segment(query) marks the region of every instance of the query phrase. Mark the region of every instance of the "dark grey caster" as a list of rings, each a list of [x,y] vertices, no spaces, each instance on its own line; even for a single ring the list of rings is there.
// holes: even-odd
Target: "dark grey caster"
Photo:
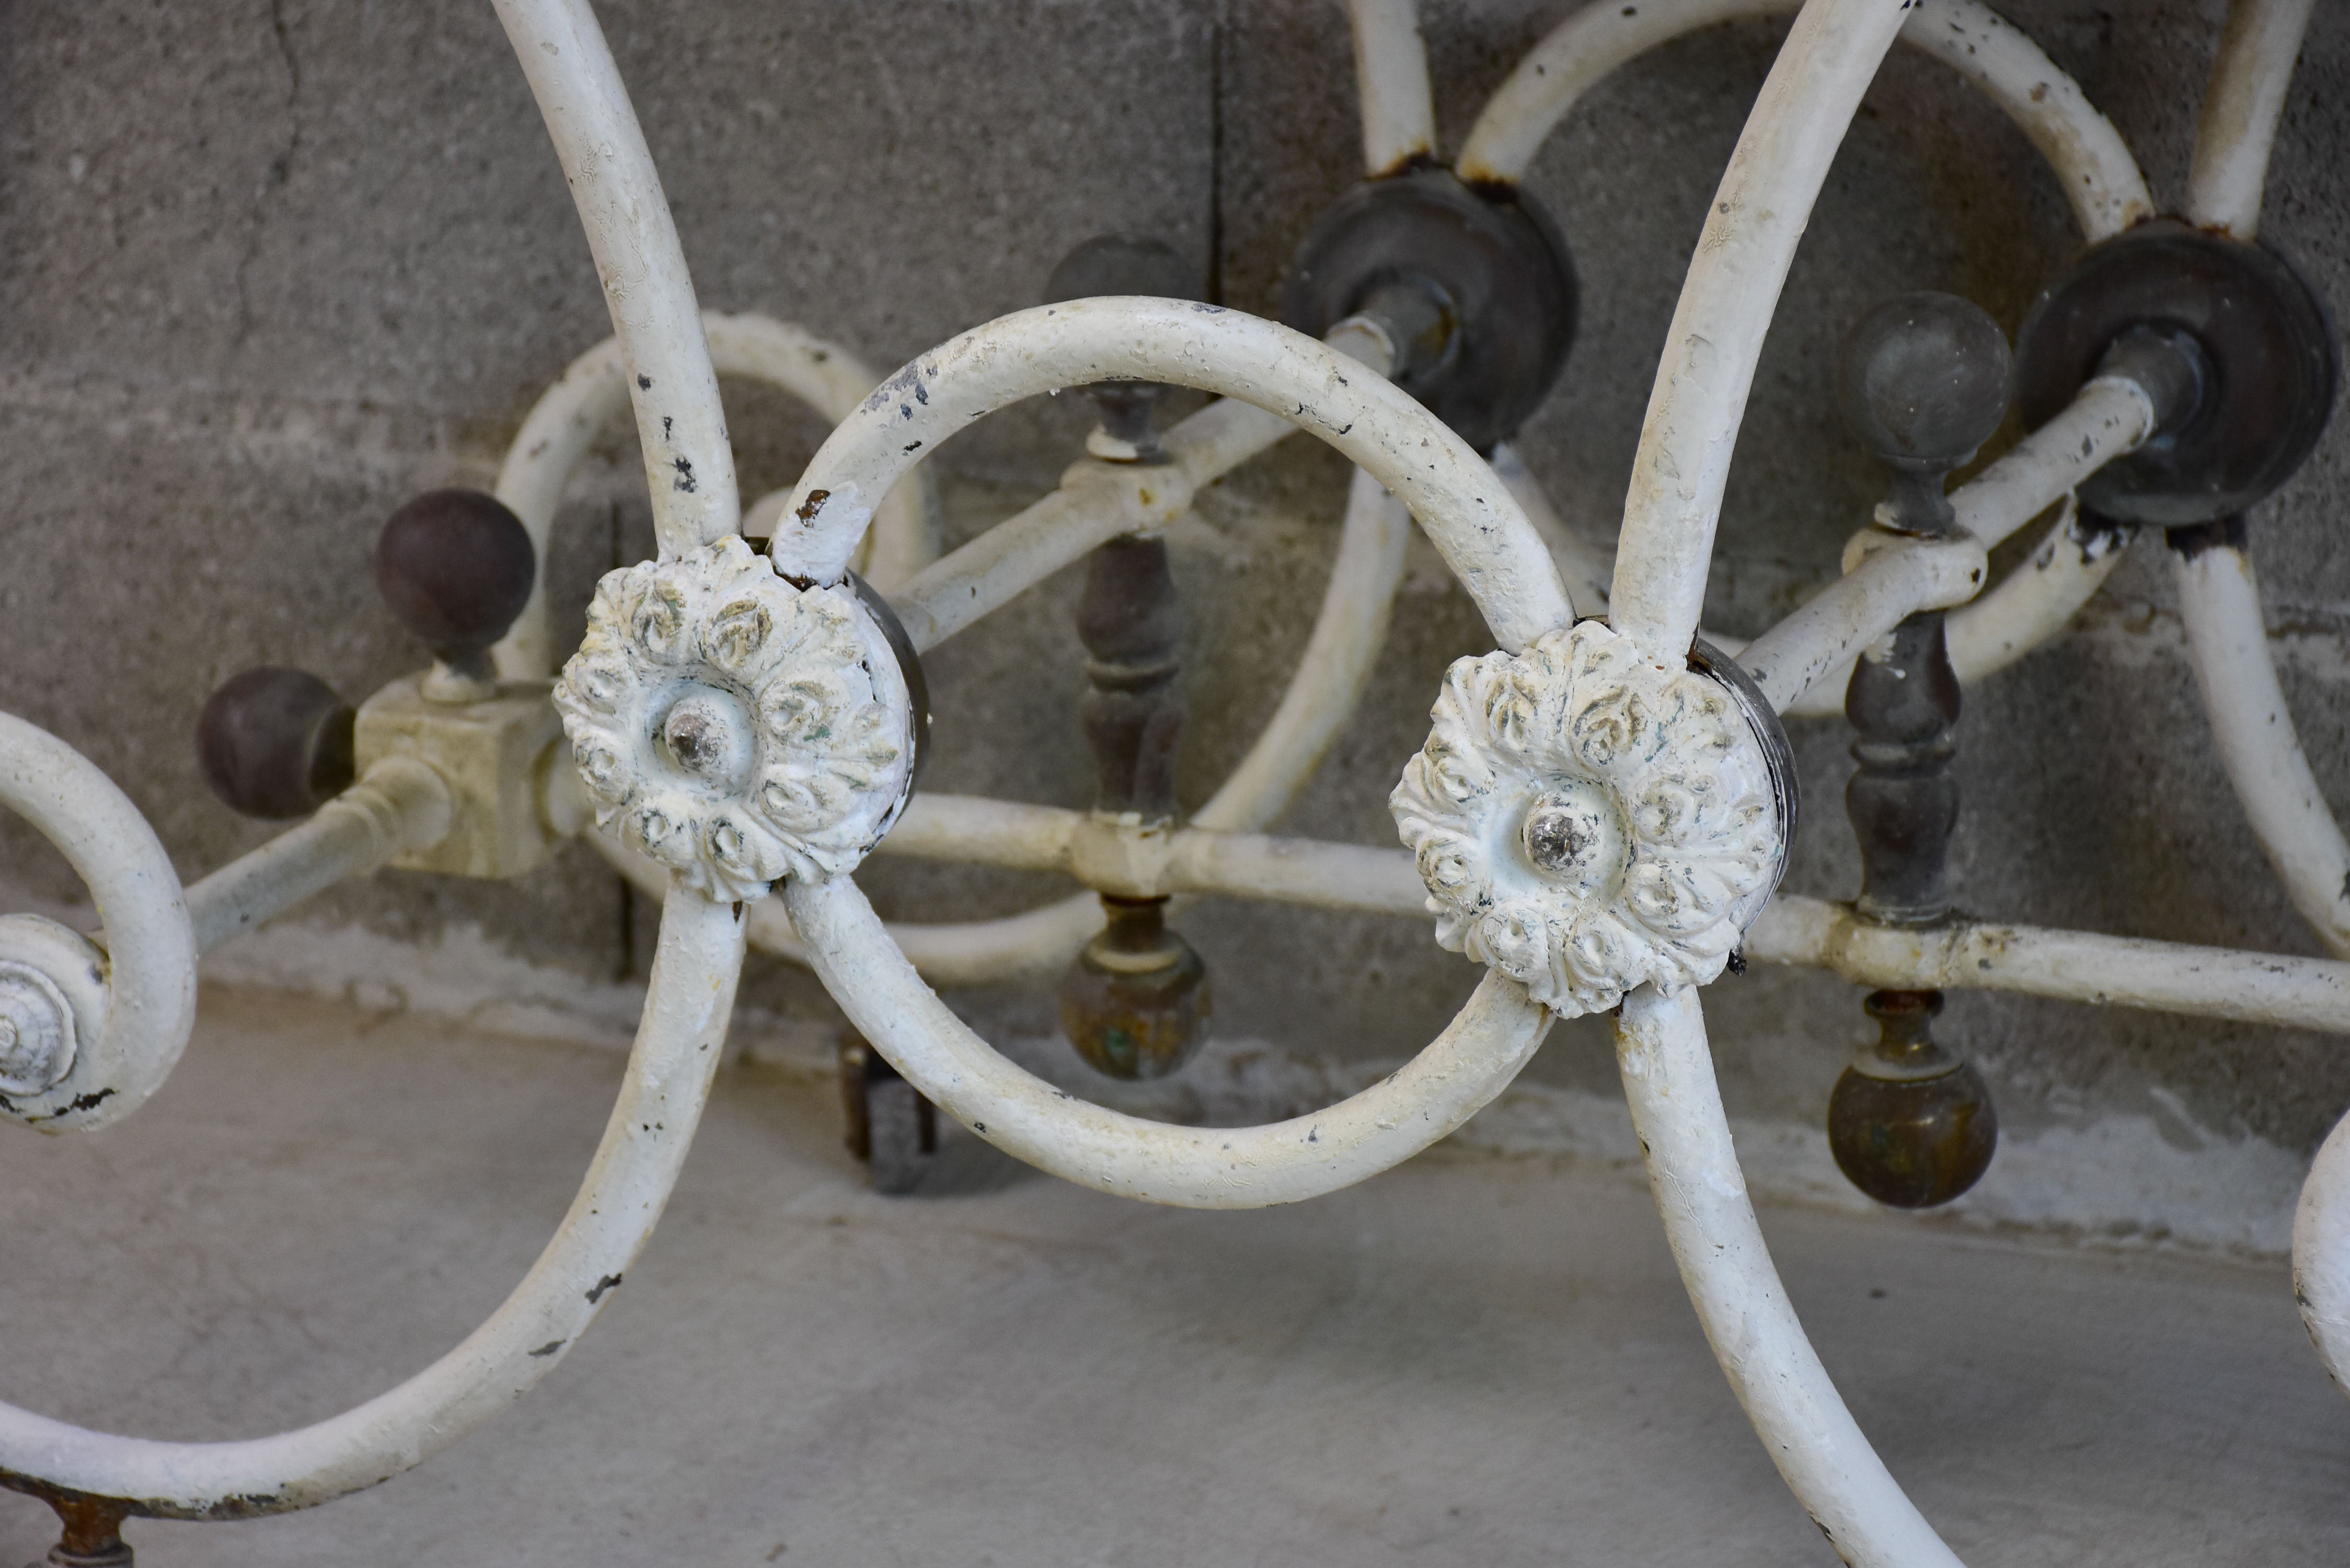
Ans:
[[[1524,192],[1506,186],[1471,188],[1444,168],[1426,165],[1357,186],[1332,205],[1300,244],[1283,291],[1280,314],[1286,326],[1317,338],[1351,314],[1378,316],[1396,343],[1399,358],[1389,377],[1482,452],[1511,436],[1544,400],[1564,368],[1575,329],[1578,293],[1571,258],[1555,225]]]
[[[2167,348],[2176,358],[2157,399],[2159,421],[2154,438],[2084,482],[2078,493],[2083,508],[2117,521],[2173,528],[2215,523],[2243,512],[2282,484],[2310,454],[2331,412],[2339,375],[2334,329],[2326,305],[2297,270],[2274,251],[2164,219],[2141,224],[2086,252],[2071,274],[2040,296],[2018,336],[2018,391],[2023,421],[2033,427],[2060,412],[2085,382],[2106,369],[2133,370],[2126,358]]]
[[[846,1144],[852,1154],[868,1165],[872,1190],[892,1196],[909,1193],[918,1187],[925,1158],[937,1149],[936,1108],[877,1051],[853,1030],[844,1030],[838,1044],[838,1070],[847,1125]]]

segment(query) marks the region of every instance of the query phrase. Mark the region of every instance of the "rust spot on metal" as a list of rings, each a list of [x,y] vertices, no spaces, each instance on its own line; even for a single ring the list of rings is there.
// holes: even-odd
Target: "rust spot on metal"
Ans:
[[[131,1550],[120,1538],[120,1528],[130,1508],[120,1501],[83,1498],[48,1499],[61,1522],[61,1538],[46,1560],[56,1568],[129,1568],[133,1562]]]
[[[1188,942],[1163,924],[1164,898],[1130,899],[1104,895],[1101,900],[1109,923],[1087,946],[1061,982],[1060,1009],[1064,1031],[1087,1063],[1107,1075],[1128,1080],[1162,1077],[1184,1064],[1206,1037],[1212,1009],[1211,982],[1203,961]]]
[[[1986,1087],[1973,1067],[1950,1054],[1933,1039],[1929,1025],[1943,1005],[1940,992],[1880,991],[1866,999],[1867,1012],[1880,1024],[1881,1039],[1863,1051],[1840,1078],[1830,1099],[1828,1125],[1831,1151],[1846,1177],[1870,1197],[1889,1206],[1915,1209],[1945,1204],[1970,1189],[1987,1169],[1997,1147],[1997,1117]]]

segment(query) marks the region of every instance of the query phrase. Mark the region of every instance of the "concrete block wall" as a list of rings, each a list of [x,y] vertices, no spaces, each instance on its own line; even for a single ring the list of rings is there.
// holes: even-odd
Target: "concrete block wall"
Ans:
[[[300,664],[356,700],[421,659],[373,599],[366,556],[383,516],[419,488],[487,481],[538,390],[609,329],[558,169],[491,10],[482,0],[254,0],[194,9],[120,0],[12,0],[0,17],[0,702],[82,748],[139,801],[191,880],[265,837],[203,791],[189,736],[205,693],[252,663]],[[703,304],[797,319],[885,369],[965,327],[1031,302],[1066,246],[1107,228],[1152,231],[1185,249],[1225,304],[1268,313],[1291,250],[1357,167],[1350,57],[1341,12],[1320,0],[1008,0],[1004,3],[614,0],[598,6],[672,200]],[[2072,631],[1970,695],[1962,735],[1961,905],[1983,915],[2171,940],[2314,953],[2262,859],[2209,746],[2157,544],[2144,542]],[[1838,159],[1773,330],[1728,494],[1710,620],[1752,634],[1825,579],[1882,482],[1832,416],[1827,389],[1841,326],[1883,293],[1930,286],[1974,296],[2011,327],[2078,247],[2060,192],[2022,137],[1938,65],[1897,51]],[[1974,1207],[1981,1217],[2273,1249],[2300,1163],[2350,1100],[2350,1044],[2325,1037],[2010,999],[1956,996],[1946,1031],[1991,1079],[2011,1141]],[[1569,235],[1584,287],[1583,325],[1566,377],[1522,443],[1565,517],[1610,535],[1687,253],[1783,25],[1729,25],[1657,52],[1593,94],[1544,150],[1529,184]],[[390,873],[338,890],[213,961],[216,976],[346,991],[368,1005],[457,1008],[524,1026],[624,1034],[655,915],[578,847],[510,887]],[[1317,604],[1346,483],[1341,462],[1300,441],[1230,479],[1174,536],[1191,623],[1185,798],[1203,799],[1272,710]],[[1359,1074],[1430,1039],[1477,977],[1416,922],[1211,904],[1186,924],[1213,967],[1224,1034]],[[1081,678],[1068,573],[935,654],[936,787],[1083,805],[1091,780],[1072,713]],[[2350,436],[2339,421],[2307,468],[2254,522],[2277,657],[2320,779],[2350,808],[2350,561],[2334,543],[2350,479]],[[1708,994],[1726,1094],[1767,1167],[1800,1190],[1835,1193],[1814,1127],[1862,1023],[1856,989],[1820,973],[1756,971]],[[2221,9],[2215,0],[2036,1],[2006,8],[2121,127],[2162,201],[2176,200]],[[1471,607],[1422,544],[1362,712],[1284,828],[1318,837],[1392,843],[1384,801],[1450,659],[1490,646]],[[2350,14],[2321,6],[2281,133],[2265,231],[2337,301],[2350,295]],[[1045,492],[1078,446],[1085,409],[1045,399],[962,435],[934,459],[956,542]],[[561,624],[575,628],[595,576],[651,546],[631,437],[617,429],[576,486],[546,565]],[[1555,0],[1431,0],[1424,6],[1443,128],[1454,144],[1516,57],[1571,7]],[[1504,1143],[1613,1148],[1605,1028],[1562,1027],[1530,1075]],[[1854,888],[1840,722],[1797,724],[1809,809],[1790,886],[1832,898]],[[1063,890],[1040,879],[877,861],[865,877],[888,913],[929,920],[1007,912]],[[729,386],[747,497],[787,483],[823,431],[777,395]],[[746,1028],[819,1042],[837,1015],[805,972],[754,958]],[[75,898],[64,865],[11,820],[0,842],[11,907]],[[1031,982],[954,999],[1006,1039],[1050,1032],[1049,990]]]

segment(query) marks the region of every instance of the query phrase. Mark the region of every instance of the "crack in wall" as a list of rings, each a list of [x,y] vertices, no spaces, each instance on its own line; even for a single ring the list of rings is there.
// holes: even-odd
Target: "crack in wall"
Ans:
[[[284,147],[271,161],[262,180],[256,185],[248,212],[246,239],[233,275],[238,317],[230,345],[232,352],[242,348],[250,337],[253,323],[248,272],[258,256],[272,190],[285,186],[289,182],[293,161],[303,141],[300,110],[301,73],[286,16],[285,0],[269,0],[269,19],[274,43],[286,76],[286,109],[287,130]]]

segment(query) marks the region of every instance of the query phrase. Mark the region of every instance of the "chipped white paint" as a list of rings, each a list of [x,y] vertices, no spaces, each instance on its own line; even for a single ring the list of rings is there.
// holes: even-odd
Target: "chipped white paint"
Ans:
[[[2241,550],[2217,544],[2189,556],[2173,552],[2174,578],[2190,657],[2221,761],[2257,837],[2295,908],[2329,951],[2350,958],[2350,850],[2303,749],[2268,648],[2265,624],[2251,562]]]
[[[1951,669],[1964,688],[2000,672],[2069,626],[2125,557],[2137,532],[2085,524],[2069,496],[2037,548],[1984,596],[1950,612],[1947,634]],[[1821,720],[1845,712],[1845,691],[1852,682],[1852,659],[1824,674],[1783,712],[1798,720]]]
[[[2183,213],[2190,223],[2248,241],[2256,238],[2273,140],[2303,39],[2314,9],[2315,0],[2231,0],[2199,121]]]
[[[441,770],[415,757],[388,757],[370,766],[356,783],[300,824],[200,880],[185,891],[198,951],[208,951],[346,877],[365,874],[406,851],[430,848],[448,836],[455,816],[455,796]]]
[[[1896,989],[1990,989],[2093,1003],[2350,1034],[2350,963],[1998,923],[1958,917],[1926,928],[1894,928],[1862,919],[1847,905],[1783,894],[1765,909],[1748,933],[1743,951],[1753,961],[1822,966],[1862,985]]]
[[[1432,712],[1434,729],[1389,799],[1400,835],[1425,881],[1439,942],[1526,985],[1530,995],[1564,1017],[1607,1010],[1644,982],[1669,993],[1718,978],[1744,928],[1775,887],[1787,847],[1765,750],[1728,691],[1708,678],[1646,656],[1629,639],[1590,620],[1543,639],[1521,654],[1464,658],[1452,664]]]
[[[1365,171],[1373,178],[1396,173],[1413,159],[1432,156],[1436,149],[1435,116],[1426,54],[1417,21],[1417,0],[1347,0],[1353,38]]]
[[[1611,622],[1647,649],[1686,649],[1696,633],[1723,490],[1755,367],[1786,273],[1831,161],[1907,10],[1894,0],[1807,0],[1773,66],[1708,213],[1667,337],[1633,464],[1609,604]]]
[[[826,441],[794,491],[789,527],[776,535],[771,551],[778,571],[799,581],[836,582],[878,499],[922,452],[982,416],[1025,397],[1112,379],[1149,380],[1212,391],[1273,411],[1332,445],[1403,501],[1484,612],[1497,640],[1513,650],[1573,620],[1573,607],[1554,565],[1511,494],[1471,448],[1406,394],[1337,350],[1270,322],[1194,302],[1110,296],[1016,312],[968,332],[903,367]],[[909,607],[937,618],[944,608],[918,581],[905,591]],[[1119,482],[1143,484],[1129,466]]]
[[[1490,974],[1445,1032],[1393,1076],[1333,1106],[1286,1121],[1250,1127],[1202,1128],[1141,1120],[1074,1098],[1006,1061],[945,1006],[889,940],[879,920],[850,878],[819,883],[785,882],[782,896],[817,973],[859,1032],[930,1098],[984,1139],[1055,1176],[1115,1195],[1194,1208],[1253,1208],[1314,1198],[1387,1169],[1445,1136],[1492,1098],[1524,1066],[1549,1027],[1552,1016],[1512,980]]]
[[[0,712],[0,805],[18,815],[63,855],[88,889],[106,929],[97,943],[38,915],[12,915],[0,919],[0,959],[32,971],[45,983],[21,981],[9,986],[29,1025],[37,1028],[42,1010],[62,998],[69,1006],[49,1066],[65,1065],[61,1074],[25,1072],[50,1080],[42,1086],[0,1099],[0,1116],[50,1132],[93,1129],[119,1120],[139,1107],[168,1076],[185,1046],[194,1019],[196,946],[179,879],[163,847],[140,813],[104,773],[53,735],[11,715]]]
[[[1181,464],[1143,465],[1087,456],[1069,466],[1057,490],[931,566],[888,597],[917,652],[929,651],[1053,573],[1081,558],[1103,543],[1126,535],[1163,531],[1189,508],[1194,487]],[[795,567],[779,563],[779,568],[802,576]],[[775,537],[779,554],[785,524]]]
[[[1978,681],[2004,669],[2062,631],[2122,562],[2136,532],[2085,523],[2069,497],[2031,556],[1981,597],[1952,613],[1947,624],[1948,653],[1961,685]],[[1834,686],[1830,680],[1814,687],[1814,691]]]
[[[1870,530],[1856,535],[1846,547],[1846,574],[1743,649],[1739,659],[1775,708],[1784,710],[1797,696],[1821,683],[1822,675],[1849,662],[1914,612],[1964,603],[1980,591],[1987,568],[1983,545],[1970,535],[1946,540],[1923,540]]]
[[[905,678],[883,630],[847,586],[797,587],[777,576],[739,537],[731,536],[672,559],[619,569],[603,577],[589,608],[587,635],[556,686],[555,700],[598,823],[671,869],[679,886],[715,899],[754,899],[780,877],[820,879],[851,871],[894,820],[911,787],[916,722]]]
[[[2137,449],[2153,428],[2154,406],[2145,389],[2124,376],[2106,376],[2089,380],[2064,410],[1950,495],[1957,524],[1984,550],[2007,538],[2105,465]],[[2064,545],[2070,510],[2030,564],[2011,574],[1991,594],[1951,617],[1949,634],[1951,659],[1964,682],[2010,664],[2062,628],[2093,594],[2118,560],[2110,534],[2082,541],[2068,554]],[[1799,696],[1782,710],[1794,717],[1840,714],[1852,668],[1848,652],[1812,674]],[[1783,681],[1801,678],[1792,668]]]
[[[1504,441],[1494,446],[1492,461],[1495,473],[1516,497],[1559,567],[1576,606],[1586,615],[1604,613],[1613,573],[1613,549],[1589,541],[1563,519],[1513,446]],[[1719,648],[1727,648],[1737,639],[1724,639],[1709,634],[1708,640]]]
[[[1191,828],[1212,834],[1245,834],[1269,826],[1287,809],[1355,711],[1386,636],[1411,527],[1409,514],[1377,482],[1358,470],[1354,476],[1340,540],[1315,626],[1274,713],[1222,786],[1191,817]],[[1099,900],[1088,891],[1016,917],[951,924],[892,923],[889,933],[920,973],[935,984],[966,984],[1059,971],[1104,923]],[[754,910],[751,938],[754,946],[805,962],[806,956],[779,904],[771,900]],[[913,854],[932,798],[917,796],[879,852]],[[658,869],[600,836],[593,842],[642,888],[659,896]],[[1260,895],[1257,884],[1228,889],[1257,896],[1314,897],[1284,882]],[[1406,864],[1400,887],[1418,888]]]
[[[1574,618],[1555,566],[1512,496],[1479,458],[1414,400],[1329,348],[1270,324],[1183,302],[1125,298],[1085,300],[1003,317],[909,364],[826,442],[795,493],[797,528],[771,547],[778,570],[801,580],[831,580],[865,521],[866,497],[884,493],[916,452],[998,406],[1057,387],[1119,378],[1193,386],[1259,404],[1321,436],[1408,504],[1507,648],[1521,648]],[[793,879],[784,883],[785,904],[818,974],[863,1034],[929,1097],[982,1136],[1056,1174],[1128,1196],[1202,1207],[1247,1207],[1306,1198],[1386,1168],[1447,1133],[1515,1075],[1552,1015],[1505,976],[1491,976],[1451,1027],[1397,1077],[1321,1114],[1266,1127],[1207,1130],[1158,1127],[1072,1100],[1003,1060],[936,999],[847,878]],[[1090,853],[1110,877],[1135,876],[1149,861],[1118,837],[1091,844],[1080,829],[1067,842],[1071,865],[1082,870]]]
[[[1956,69],[1986,95],[2028,135],[2054,169],[2086,241],[2096,243],[2155,213],[2141,171],[2114,125],[2089,104],[2079,87],[2022,33],[1976,0],[1929,0],[1914,7],[1898,37]],[[1464,179],[1515,182],[1523,179],[1540,148],[1582,97],[1607,75],[1648,50],[1704,27],[1741,18],[1795,11],[1798,0],[1643,0],[1638,6],[1596,1],[1575,12],[1534,47],[1489,101],[1462,151],[1459,165]]]
[[[494,492],[523,522],[540,562],[546,561],[553,524],[564,492],[596,438],[629,403],[628,366],[618,339],[608,339],[577,358],[534,405],[502,463]],[[881,379],[848,350],[794,325],[754,314],[703,313],[702,320],[715,373],[759,381],[788,393],[835,424],[861,402]],[[885,498],[859,553],[857,570],[878,587],[888,587],[913,575],[939,555],[937,504],[925,467]],[[497,674],[507,679],[545,680],[554,675],[556,660],[548,639],[544,573],[540,573],[522,616],[491,652]]]
[[[431,835],[396,846],[388,863],[405,868],[486,878],[506,878],[526,874],[544,863],[560,840],[546,817],[544,778],[562,760],[562,734],[546,680],[479,682],[479,692],[454,702],[435,693],[436,680],[449,672],[437,664],[432,671],[390,681],[359,706],[354,731],[355,762],[364,776],[389,763],[405,759],[423,763],[445,784],[446,816]]]
[[[786,583],[730,536],[737,505],[710,351],[651,161],[585,0],[497,0],[565,162],[606,286],[647,460],[665,562],[608,577],[562,698],[598,805],[701,891],[747,900],[777,877],[811,961],[854,1022],[919,1087],[990,1141],[1076,1182],[1149,1200],[1230,1209],[1305,1199],[1384,1169],[1456,1127],[1512,1081],[1560,1011],[1621,1004],[1618,1060],[1668,1235],[1710,1340],[1772,1457],[1840,1556],[1860,1565],[1956,1563],[1862,1438],[1804,1338],[1763,1248],[1720,1103],[1696,996],[1773,879],[1784,843],[1753,735],[1679,659],[1695,625],[1728,459],[1778,286],[1846,121],[1902,19],[2034,129],[2095,238],[2146,205],[2119,139],[2012,29],[1965,1],[1809,0],[1763,90],[1693,262],[1644,432],[1612,595],[1619,628],[1577,627],[1555,564],[1506,485],[1408,398],[1324,347],[1234,314],[1163,300],[1083,301],[993,322],[905,368],[846,418],[789,500],[775,552]],[[937,1001],[845,876],[903,802],[911,759],[910,706],[885,640],[839,581],[871,517],[923,449],[1017,397],[1105,379],[1145,379],[1224,391],[1162,471],[1085,466],[1021,528],[907,587],[908,619],[932,644],[1105,537],[1163,524],[1203,482],[1300,423],[1357,462],[1370,582],[1393,586],[1402,524],[1364,486],[1384,484],[1416,514],[1476,600],[1504,651],[1456,665],[1438,708],[1438,732],[1398,791],[1399,817],[1453,941],[1495,965],[1451,1029],[1399,1071],[1320,1113],[1260,1127],[1175,1127],[1077,1102],[998,1056]],[[681,893],[671,898],[628,1079],[587,1182],[538,1264],[487,1324],[416,1379],[326,1423],[244,1443],[161,1443],[96,1434],[0,1405],[0,1473],[184,1517],[296,1509],[398,1474],[527,1391],[618,1287],[665,1201],[711,1085],[753,910]],[[137,1105],[186,1039],[197,933],[153,834],[94,768],[31,726],[0,719],[0,794],[68,853],[106,914],[109,951],[25,916],[0,922],[0,1075],[70,1105],[47,1125],[91,1125]],[[1825,963],[1869,983],[1978,985],[2342,1030],[2347,966],[1968,923],[1889,933],[1834,907],[1787,899],[1752,929],[1756,957]],[[1415,897],[1398,854],[940,797],[906,815],[902,850],[1061,869],[1115,891],[1236,893],[1354,909],[1396,909]],[[2190,638],[2231,772],[2287,882],[2350,886],[2346,855],[2282,716],[2248,566],[2216,549],[2181,567]],[[2100,452],[2092,429],[2078,455],[1991,470],[1959,544],[1862,538],[1841,582],[1749,649],[1778,703],[1913,609],[1959,604],[1981,587],[1982,549],[2038,510],[2023,502]],[[205,884],[198,906],[211,940],[343,872],[450,833],[468,794],[421,762],[387,761],[331,813]],[[2246,147],[2264,156],[2306,2],[2238,5],[2198,153],[2199,198],[2246,234],[2259,207]],[[2350,1346],[2350,1157],[2337,1130],[2304,1193],[2295,1257],[2311,1330],[2338,1376]],[[1434,142],[1424,78],[1401,79],[1408,4],[1357,0],[1368,151]],[[1236,821],[1293,790],[1331,731],[1303,710],[1279,729],[1282,755],[1232,794]],[[1328,680],[1350,696],[1378,640],[1369,617],[1333,630]],[[1594,10],[1559,59],[1598,58],[1633,35]],[[2129,410],[2093,386],[2108,457],[2144,434]],[[1731,12],[1652,5],[1647,28]],[[610,402],[605,371],[566,420]],[[560,801],[535,774],[521,786],[535,811]],[[1066,905],[1040,912],[1035,929],[1066,930]]]
[[[1647,988],[1627,997],[1617,1023],[1617,1047],[1622,1079],[1668,1240],[1710,1344],[1772,1460],[1842,1560],[1856,1568],[1958,1568],[1959,1563],[1893,1480],[1855,1422],[1804,1333],[1760,1232],[1719,1095],[1696,991],[1669,998]]]
[[[2106,465],[2136,450],[2154,430],[2155,405],[2143,386],[2123,375],[2099,376],[2085,383],[2066,409],[2018,443],[1950,496],[1958,524],[1989,548],[2004,540]]]
[[[672,215],[615,62],[587,0],[493,0],[548,129],[589,243],[628,373],[657,535],[663,556],[682,554],[734,531],[740,520],[736,479],[713,368]]]
[[[2136,531],[2085,523],[2069,496],[2034,551],[1984,595],[1950,613],[1946,628],[1948,657],[1960,684],[1969,686],[2009,667],[2063,631],[2096,594],[2125,556]],[[1792,718],[1841,716],[1852,666],[1847,659],[1814,681],[1803,697],[1782,711]]]
[[[612,1293],[650,1231],[680,1168],[718,1063],[743,948],[740,909],[684,897],[665,909],[654,974],[628,1075],[588,1179],[539,1262],[498,1312],[440,1362],[380,1397],[311,1427],[248,1441],[178,1444],[97,1433],[0,1404],[0,1475],[89,1496],[127,1500],[150,1515],[195,1518],[280,1511],[312,1505],[402,1472],[506,1407],[552,1368]],[[680,554],[733,528],[736,497],[714,384],[671,218],[611,58],[585,0],[500,0],[499,7],[563,156],[630,365],[663,545]],[[169,861],[140,815],[99,771],[43,732],[0,714],[0,801],[23,813],[76,864],[107,922],[108,953],[86,945],[91,979],[104,981],[102,1025],[80,1035],[72,1072],[15,1115],[51,1126],[92,1125],[135,1107],[172,1067],[192,1023],[196,946],[188,910]],[[258,908],[317,862],[348,852],[350,839],[324,829],[221,888],[224,909],[244,898]],[[353,838],[394,836],[383,820]],[[68,1091],[83,1098],[65,1108],[46,1102]],[[72,933],[44,933],[53,950]]]
[[[250,1440],[175,1443],[97,1432],[0,1404],[0,1472],[95,1496],[133,1500],[150,1514],[184,1518],[279,1512],[313,1505],[391,1478],[429,1458],[506,1407],[550,1371],[621,1285],[672,1189],[720,1059],[743,950],[743,920],[726,906],[680,897],[665,910],[650,989],[619,1096],[585,1180],[557,1231],[523,1281],[491,1317],[439,1361],[388,1392],[318,1424]]]

